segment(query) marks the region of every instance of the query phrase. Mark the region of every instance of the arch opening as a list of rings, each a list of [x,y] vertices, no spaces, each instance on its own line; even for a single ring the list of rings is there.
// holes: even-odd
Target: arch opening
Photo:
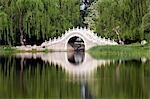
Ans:
[[[82,38],[77,36],[74,36],[70,38],[67,43],[67,50],[68,52],[67,53],[68,61],[73,64],[75,65],[79,65],[80,64],[84,61],[85,53],[84,54],[85,50],[85,44]]]
[[[85,45],[83,39],[77,36],[73,36],[75,37],[71,37],[68,41],[67,46],[67,51],[83,51],[84,53],[85,49]]]

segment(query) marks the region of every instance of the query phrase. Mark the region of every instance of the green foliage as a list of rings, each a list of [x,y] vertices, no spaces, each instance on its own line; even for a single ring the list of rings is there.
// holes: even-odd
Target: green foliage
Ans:
[[[0,12],[0,30],[2,30],[2,28],[7,27],[8,23],[8,17],[6,13],[1,11]]]
[[[145,34],[145,40],[146,38],[149,42],[150,40],[149,41],[150,35],[150,7],[149,10],[144,16],[142,20],[142,27],[141,25],[142,29],[142,30]]]
[[[149,0],[97,0],[97,1],[93,3],[93,4],[89,9],[89,14],[85,21],[86,25],[87,23],[89,27],[95,30],[95,32],[102,36],[109,37],[116,39],[118,39],[118,35],[124,40],[133,40],[138,41],[144,38],[142,33],[143,33],[140,28],[142,23],[142,19],[145,14],[147,13],[150,2]],[[145,17],[147,17],[146,15]]]
[[[103,58],[118,59],[135,58],[148,57],[146,58],[150,57],[150,46],[148,45],[143,46],[139,44],[135,44],[131,45],[117,46],[100,46],[94,47],[89,50],[89,52],[93,57],[98,59],[101,58],[99,59]]]
[[[18,39],[22,34],[23,36],[23,38],[27,40],[27,43],[29,39],[30,40],[34,39],[35,41],[38,40],[43,40],[47,39],[51,37],[51,38],[55,36],[59,36],[67,29],[71,27],[76,26],[80,23],[80,18],[79,3],[81,3],[77,0],[1,0],[0,3],[0,41],[4,41],[5,45],[6,44],[14,45],[19,44],[17,43],[21,41]]]
[[[29,45],[31,40],[35,43],[40,40],[41,41],[47,40],[47,39],[60,36],[65,30],[71,27],[76,26],[80,24],[80,0],[0,0],[0,44],[11,45],[19,45],[24,38]],[[85,23],[99,35],[107,37],[118,40],[120,38],[123,40],[128,40],[139,41],[143,39],[147,39],[148,40],[150,36],[148,32],[150,28],[149,20],[150,12],[148,9],[150,2],[149,0],[95,0],[89,9],[88,15],[85,19]]]

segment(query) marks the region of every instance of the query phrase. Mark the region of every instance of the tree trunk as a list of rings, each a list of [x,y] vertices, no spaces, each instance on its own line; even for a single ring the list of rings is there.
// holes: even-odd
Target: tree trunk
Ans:
[[[117,29],[113,29],[117,35],[119,42],[119,43],[123,45],[124,43],[121,39],[119,35],[119,31],[118,33]]]
[[[23,18],[22,13],[20,13],[19,22],[19,26],[20,38],[20,44],[23,45],[24,45],[24,40],[22,39],[24,39],[23,26]]]
[[[23,45],[24,45],[24,44],[23,37],[24,39],[23,35],[23,31],[21,30],[20,30],[20,44]]]

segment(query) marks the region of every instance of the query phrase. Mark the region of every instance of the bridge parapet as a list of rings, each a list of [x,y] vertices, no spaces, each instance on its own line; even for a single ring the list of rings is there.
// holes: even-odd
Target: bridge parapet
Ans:
[[[98,37],[98,35],[96,34],[91,30],[87,28],[78,27],[76,28],[73,27],[72,29],[68,29],[68,31],[64,31],[66,32],[60,36],[60,37],[52,39],[50,37],[49,41],[44,42],[40,45],[43,47],[45,47],[49,49],[57,50],[61,49],[59,50],[67,50],[67,47],[66,47],[69,39],[74,36],[78,36],[82,38],[85,44],[85,50],[87,50],[92,47],[94,46],[101,45],[118,45],[118,43],[113,40],[109,39],[111,38],[106,39],[105,37]]]
[[[51,38],[49,38],[49,40],[44,42],[39,46],[33,45],[35,46],[28,46],[30,45],[24,46],[17,46],[16,48],[19,50],[31,50],[35,49],[40,51],[46,49],[50,49],[56,51],[67,51],[68,42],[71,38],[76,36],[81,38],[84,41],[85,49],[86,50],[90,49],[91,47],[103,45],[118,45],[118,43],[113,40],[112,40],[109,38],[107,39],[104,37],[99,36],[99,38],[97,34],[93,34],[95,33],[91,30],[87,28],[83,28],[77,27],[78,28],[74,28],[70,29],[60,36],[58,38],[54,37],[53,39]]]

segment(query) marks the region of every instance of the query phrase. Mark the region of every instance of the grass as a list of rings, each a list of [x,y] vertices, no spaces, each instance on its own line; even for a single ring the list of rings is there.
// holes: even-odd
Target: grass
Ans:
[[[16,52],[16,49],[13,48],[8,46],[0,46],[0,55],[5,55],[3,54],[8,55],[10,55]]]
[[[12,47],[6,46],[0,46],[0,55],[11,55],[17,53],[23,53],[27,52],[31,53],[44,52],[45,53],[52,52],[52,50],[45,49],[41,51],[39,51],[35,49],[27,51],[23,50],[18,50]]]
[[[109,46],[97,46],[92,48],[88,51],[91,55],[94,58],[99,59],[103,58],[104,59],[117,59],[132,58],[139,58],[143,57],[150,58],[150,43],[146,45],[135,44],[129,45],[125,45]],[[0,49],[0,55],[9,55],[17,53],[29,52],[30,53],[44,52],[45,53],[52,52],[52,50],[44,49],[46,50],[40,51],[34,50],[34,49],[30,51],[21,51],[17,50],[14,48],[7,46],[1,46]]]
[[[125,45],[109,46],[97,46],[92,48],[88,51],[91,55],[94,58],[98,59],[102,58],[106,59],[104,58],[111,59],[118,59],[133,58],[139,58],[143,57],[150,58],[150,46],[149,44],[145,45],[135,44],[131,44],[133,45]]]

